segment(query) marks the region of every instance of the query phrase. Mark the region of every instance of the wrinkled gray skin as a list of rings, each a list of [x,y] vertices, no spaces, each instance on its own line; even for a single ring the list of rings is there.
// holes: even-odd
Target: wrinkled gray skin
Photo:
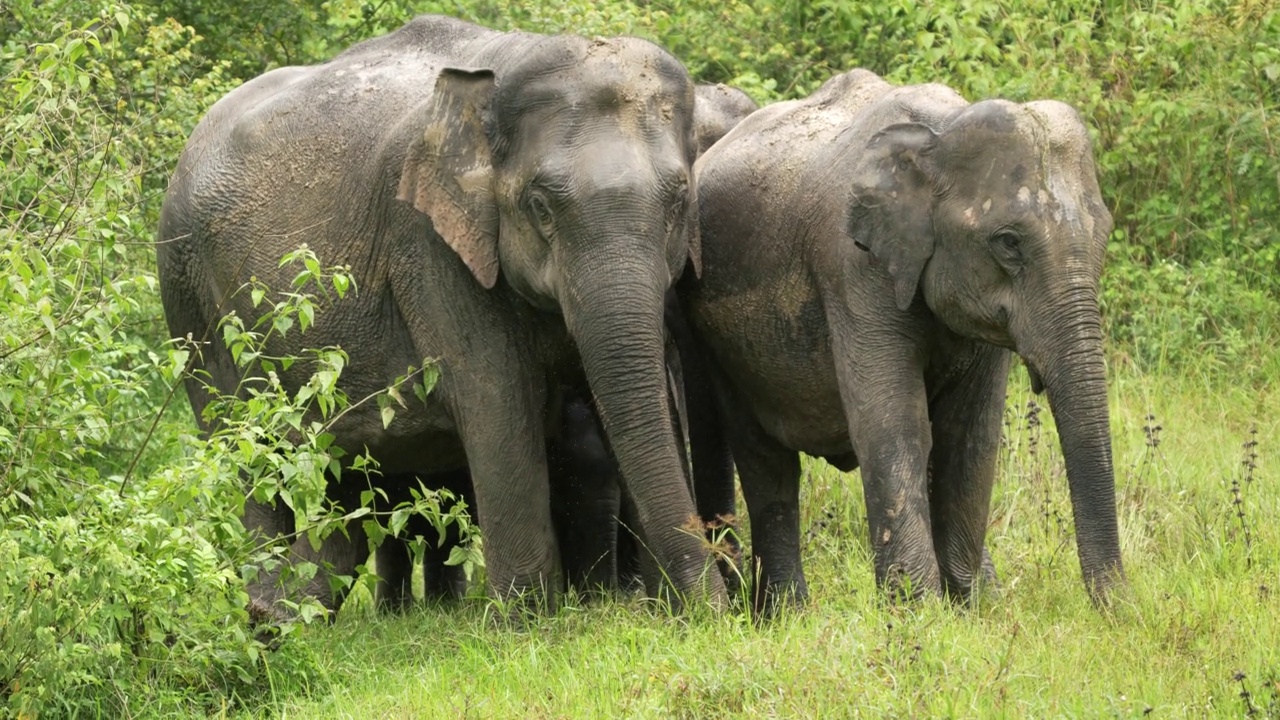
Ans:
[[[567,386],[559,388],[559,424],[552,424],[547,443],[552,513],[559,547],[561,567],[567,586],[588,593],[641,587],[644,570],[652,571],[634,534],[639,531],[634,507],[623,491],[621,473],[589,394]],[[742,90],[721,84],[700,84],[695,87],[694,130],[700,154],[758,107]],[[459,568],[444,565],[453,542],[437,547],[429,524],[414,520],[407,536],[422,535],[430,540],[424,564],[426,594],[431,600],[458,597],[467,589]],[[388,538],[378,550],[379,596],[391,608],[409,603],[412,566],[407,544]],[[683,406],[685,348],[689,346],[684,323],[672,294],[668,297],[667,318],[671,335],[667,347],[671,402],[678,408]],[[697,507],[721,507],[703,521],[733,513],[734,496],[731,476],[727,494],[711,496],[712,486],[702,488]],[[429,485],[449,487],[455,494],[471,492],[467,473],[456,471],[428,479]],[[676,431],[679,448],[683,448],[689,432],[718,432],[714,419],[690,427],[686,419]],[[699,376],[694,379],[697,409],[709,407],[713,401],[699,394],[707,391]],[[723,445],[718,433],[712,441],[694,439],[695,452]],[[739,573],[723,567],[726,582],[736,582]],[[687,418],[686,412],[676,412],[673,418]]]
[[[743,119],[758,109],[757,103],[741,90],[730,85],[718,84],[698,84],[695,89],[695,134],[699,155],[703,154],[716,142]]]
[[[810,98],[769,106],[746,119],[702,157],[697,165],[704,263],[701,279],[684,278],[677,288],[710,364],[722,417],[750,513],[753,551],[761,574],[755,601],[767,610],[783,595],[802,600],[807,593],[799,552],[799,451],[826,458],[843,470],[861,465],[877,581],[897,591],[967,598],[984,575],[984,547],[1011,349],[1026,360],[1037,392],[1046,388],[1063,444],[1085,584],[1096,601],[1124,578],[1119,549],[1098,294],[1105,244],[1112,222],[1099,193],[1087,130],[1074,110],[1058,101],[969,103],[943,85],[892,87],[870,72],[859,70],[832,78]]]
[[[198,124],[180,161],[162,213],[158,252],[162,296],[171,333],[209,339],[202,363],[222,390],[234,390],[239,375],[211,327],[229,309],[254,319],[247,293],[233,294],[252,274],[276,288],[288,288],[291,271],[275,268],[281,254],[305,241],[326,264],[349,264],[359,283],[359,296],[322,309],[307,336],[277,340],[270,353],[285,353],[306,346],[341,345],[350,356],[342,388],[356,400],[380,391],[409,366],[438,357],[442,378],[424,404],[410,403],[385,430],[374,402],[357,405],[334,428],[338,446],[368,449],[388,478],[470,468],[492,595],[551,601],[556,553],[549,498],[545,430],[555,386],[590,388],[658,565],[672,588],[723,603],[725,591],[699,542],[678,529],[695,510],[682,474],[665,394],[663,296],[690,258],[699,267],[691,165],[696,153],[693,131],[693,86],[680,63],[656,46],[636,39],[593,40],[492,31],[445,17],[419,17],[394,33],[359,44],[326,64],[273,70],[229,94]],[[354,527],[349,541],[333,535],[322,551],[338,572],[348,571],[364,556],[365,541]],[[292,528],[289,510],[250,504],[245,523],[268,536]],[[257,609],[278,599],[271,577],[250,588]],[[286,388],[298,387],[307,369],[300,364],[280,374]],[[325,580],[307,590],[334,607]],[[199,417],[207,396],[194,385],[188,389]],[[316,555],[301,541],[293,550],[302,559]]]

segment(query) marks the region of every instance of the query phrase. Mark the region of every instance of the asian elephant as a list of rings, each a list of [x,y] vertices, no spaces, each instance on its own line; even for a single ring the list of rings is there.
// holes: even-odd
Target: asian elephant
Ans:
[[[721,420],[749,507],[754,560],[758,563],[757,607],[769,611],[779,599],[803,600],[808,595],[799,552],[799,451],[826,458],[845,471],[861,465],[877,582],[893,591],[967,598],[984,575],[993,575],[984,546],[1012,349],[1026,362],[1036,392],[1047,390],[1065,456],[1085,585],[1097,602],[1124,579],[1118,537],[1098,290],[1111,218],[1101,198],[1087,129],[1073,108],[1058,102],[967,101],[942,85],[893,86],[865,69],[834,76],[809,98],[765,107],[738,125],[698,161],[703,273],[680,280],[678,292],[708,366]],[[732,487],[731,472],[700,473],[695,446],[697,484]]]
[[[548,426],[547,443],[552,512],[565,586],[590,593],[618,588],[626,590],[640,586],[646,563],[633,503],[625,496],[621,473],[588,390],[561,385],[556,391],[550,416],[560,420]],[[694,134],[700,155],[759,106],[741,89],[722,84],[699,84],[695,86]],[[706,421],[691,429],[683,399],[686,392],[682,349],[688,345],[684,322],[673,292],[667,294],[669,400],[678,426],[673,429],[681,449],[689,441],[688,434],[715,427]],[[445,565],[451,544],[436,545],[432,529],[424,522],[411,521],[409,535],[422,535],[430,540],[424,564],[426,594],[432,598],[458,597],[466,590],[460,570]],[[409,598],[411,562],[405,542],[387,538],[378,551],[380,594],[392,607],[404,604]],[[455,471],[427,479],[430,485],[447,487],[457,496],[471,498],[467,472]],[[736,580],[736,573],[724,572],[727,583]],[[698,410],[710,405],[701,397],[696,406]],[[700,441],[693,446],[701,450],[706,444]],[[701,386],[687,392],[699,393]]]
[[[714,84],[698,84],[695,89],[695,137],[697,142],[699,155],[701,155],[743,119],[758,109],[758,104],[741,89],[720,83]]]
[[[441,379],[424,401],[401,409],[384,429],[375,403],[355,404],[334,428],[337,446],[371,453],[387,479],[469,468],[482,529],[490,594],[552,604],[556,547],[550,509],[545,439],[552,388],[561,383],[589,389],[667,588],[723,606],[726,592],[700,541],[680,529],[694,510],[672,433],[664,366],[663,296],[688,263],[700,268],[695,192],[694,86],[680,62],[647,41],[496,32],[447,17],[421,16],[388,35],[362,42],[322,65],[274,69],[217,102],[192,133],[164,200],[157,249],[162,299],[171,333],[207,340],[200,363],[224,393],[235,390],[240,375],[212,325],[229,310],[251,321],[258,313],[238,289],[252,275],[276,288],[288,288],[292,272],[276,268],[282,254],[304,242],[327,264],[348,264],[359,283],[359,296],[323,306],[305,337],[273,338],[272,353],[284,354],[302,347],[340,345],[350,356],[340,387],[353,399],[381,392],[409,367],[435,358]],[[290,511],[248,503],[245,524],[267,535],[293,529]],[[350,540],[332,535],[321,554],[345,570],[359,560],[363,540],[353,531]],[[267,581],[249,589],[260,610],[279,597]],[[286,388],[298,388],[306,372],[302,362],[278,373]],[[198,418],[209,397],[195,383],[187,388]],[[307,590],[332,607],[338,602],[322,585]],[[314,555],[304,540],[293,548],[301,558]]]

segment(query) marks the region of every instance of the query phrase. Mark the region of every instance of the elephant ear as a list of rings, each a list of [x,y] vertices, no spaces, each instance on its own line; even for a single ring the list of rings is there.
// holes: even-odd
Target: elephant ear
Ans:
[[[871,138],[855,173],[849,231],[855,245],[885,264],[892,280],[897,307],[905,312],[915,298],[920,276],[934,249],[931,209],[935,172],[931,154],[939,138],[930,128],[918,123],[901,123],[889,126]]]
[[[493,172],[489,142],[485,130],[485,121],[495,87],[493,71],[444,68],[437,77],[424,131],[410,148],[401,172],[398,199],[409,202],[429,217],[436,231],[460,257],[486,290],[496,283],[499,267],[497,252],[498,214],[491,184]]]
[[[702,278],[702,251],[700,235],[700,205],[697,198],[696,182],[691,182],[685,212],[685,235],[688,246],[688,258],[694,271],[695,278]]]

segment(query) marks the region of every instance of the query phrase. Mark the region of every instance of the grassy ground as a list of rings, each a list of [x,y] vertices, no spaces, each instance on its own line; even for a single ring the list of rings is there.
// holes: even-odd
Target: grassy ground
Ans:
[[[454,717],[955,717],[1280,716],[1280,492],[1280,389],[1211,388],[1201,381],[1118,375],[1111,388],[1122,544],[1131,586],[1106,614],[1090,606],[1079,578],[1065,479],[1049,412],[1035,409],[1020,370],[1012,383],[989,545],[1001,576],[1002,589],[967,610],[938,600],[897,607],[884,602],[873,586],[859,479],[809,461],[803,500],[807,567],[813,596],[809,607],[758,627],[739,615],[670,617],[638,600],[570,607],[522,632],[490,628],[483,599],[455,609],[421,609],[396,618],[346,613],[334,626],[309,628],[269,661],[311,665],[313,682],[307,687],[274,687],[269,705],[251,709],[260,716],[425,718]]]

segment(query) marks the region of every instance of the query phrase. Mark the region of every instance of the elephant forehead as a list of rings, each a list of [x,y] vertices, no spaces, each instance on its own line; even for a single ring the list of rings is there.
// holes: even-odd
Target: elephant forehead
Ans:
[[[1070,105],[1056,101],[1037,101],[1024,104],[1018,119],[1020,127],[1026,132],[1034,134],[1038,141],[1049,146],[1053,151],[1072,155],[1088,154],[1090,150],[1091,141],[1087,129],[1079,115]]]
[[[570,115],[565,119],[572,124],[574,115],[581,117],[601,117],[609,115],[628,116],[651,119],[663,124],[671,123],[678,113],[691,117],[693,104],[692,83],[683,88],[677,84],[629,75],[623,72],[596,74],[581,70],[572,77],[545,77],[528,84],[520,90],[519,97],[506,108],[520,115],[537,115],[544,111],[557,115]]]

